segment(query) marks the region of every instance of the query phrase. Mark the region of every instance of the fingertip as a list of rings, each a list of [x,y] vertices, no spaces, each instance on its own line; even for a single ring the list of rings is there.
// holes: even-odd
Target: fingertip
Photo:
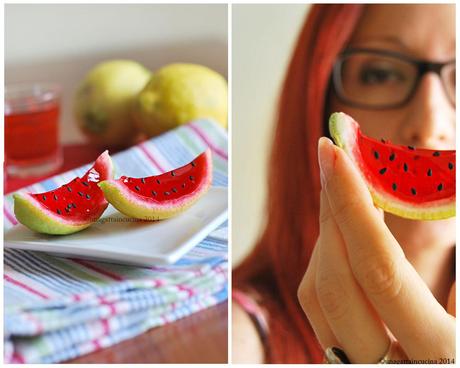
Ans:
[[[349,157],[343,149],[336,147],[335,158],[336,156],[335,169],[335,180],[340,182],[341,186],[345,187],[349,186],[354,187],[354,190],[368,192],[368,188],[364,178],[361,173],[358,167],[356,162]]]

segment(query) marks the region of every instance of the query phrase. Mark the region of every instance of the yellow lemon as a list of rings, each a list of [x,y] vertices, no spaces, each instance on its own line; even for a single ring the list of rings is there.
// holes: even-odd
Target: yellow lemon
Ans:
[[[226,128],[227,124],[227,82],[220,74],[204,66],[193,64],[176,63],[168,65],[154,72],[150,80],[137,97],[133,107],[133,114],[140,129],[150,137],[161,133],[165,131],[199,118],[210,118]]]
[[[132,143],[138,131],[132,116],[132,103],[137,95],[150,79],[151,72],[139,63],[129,60],[110,60],[96,65],[86,76],[76,92],[74,100],[74,115],[79,126],[92,143],[102,146],[126,146]]]

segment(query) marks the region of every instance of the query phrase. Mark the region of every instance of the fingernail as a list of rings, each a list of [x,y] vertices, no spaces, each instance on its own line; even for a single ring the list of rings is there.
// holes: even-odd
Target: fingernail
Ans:
[[[333,144],[331,140],[325,137],[320,137],[318,144],[318,159],[320,168],[321,180],[322,186],[328,180],[330,176],[334,166],[335,154]]]

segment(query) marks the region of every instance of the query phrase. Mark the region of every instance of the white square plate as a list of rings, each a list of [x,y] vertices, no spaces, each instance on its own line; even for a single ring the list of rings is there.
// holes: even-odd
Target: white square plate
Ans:
[[[149,266],[159,264],[173,264],[227,219],[227,188],[221,187],[211,187],[207,194],[203,197],[190,208],[181,214],[170,219],[154,222],[133,221],[119,212],[110,205],[100,220],[88,228],[80,232],[64,236],[56,236],[36,233],[19,224],[12,229],[5,233],[4,243],[6,248],[11,248],[46,252],[65,257],[76,257],[118,263]]]

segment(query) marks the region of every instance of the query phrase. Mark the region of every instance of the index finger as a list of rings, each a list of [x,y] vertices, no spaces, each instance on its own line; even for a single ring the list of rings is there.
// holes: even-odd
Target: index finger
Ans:
[[[321,139],[319,143],[319,155],[323,184],[335,219],[344,240],[353,273],[368,298],[409,356],[415,358],[428,352],[435,352],[432,346],[439,346],[439,341],[435,344],[435,339],[447,334],[451,336],[450,323],[446,322],[447,315],[413,267],[406,259],[400,246],[385,224],[382,218],[376,215],[371,195],[355,166],[342,150],[332,144],[331,140]]]

